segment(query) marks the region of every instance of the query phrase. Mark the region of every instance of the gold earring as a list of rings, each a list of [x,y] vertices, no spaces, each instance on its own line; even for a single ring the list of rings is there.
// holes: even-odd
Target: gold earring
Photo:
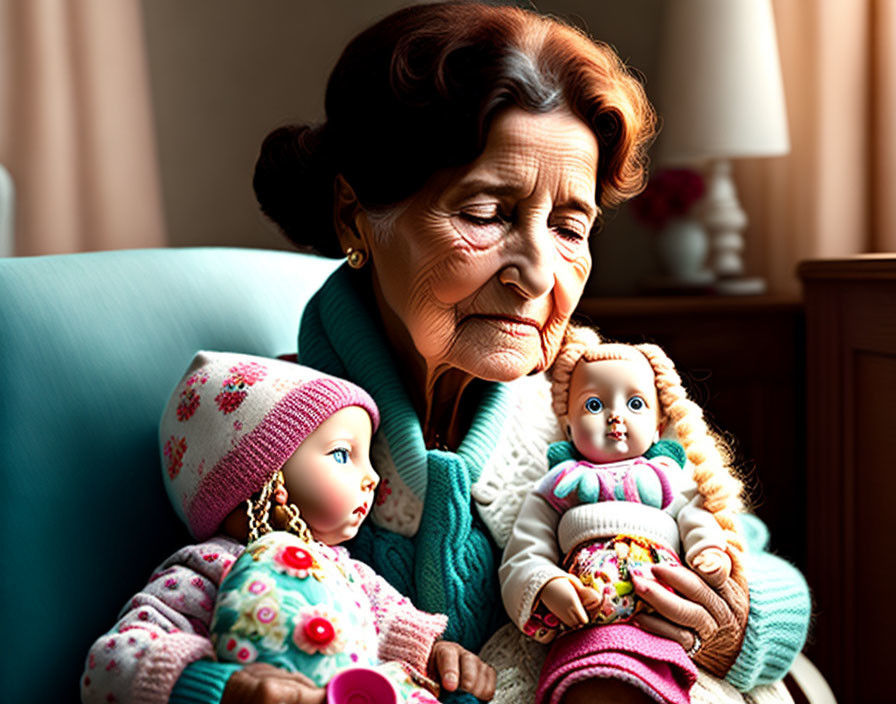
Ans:
[[[345,252],[349,266],[354,269],[359,269],[363,267],[367,260],[367,254],[365,250],[350,248],[349,247]]]

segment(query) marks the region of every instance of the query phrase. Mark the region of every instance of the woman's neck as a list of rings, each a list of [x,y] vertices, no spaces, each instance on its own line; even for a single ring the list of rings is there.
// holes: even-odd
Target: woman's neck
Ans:
[[[375,297],[386,338],[404,374],[405,385],[421,425],[425,447],[456,450],[469,429],[476,406],[475,376],[446,364],[430,363],[419,354],[407,329],[385,300],[378,286],[374,285]]]

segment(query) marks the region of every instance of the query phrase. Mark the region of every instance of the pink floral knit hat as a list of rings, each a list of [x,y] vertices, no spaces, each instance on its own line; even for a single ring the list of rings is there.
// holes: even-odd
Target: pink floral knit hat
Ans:
[[[199,351],[171,396],[160,421],[160,440],[164,481],[168,495],[177,513],[197,539],[204,540],[212,536],[229,513],[265,485],[292,455],[305,438],[336,411],[349,406],[360,406],[370,414],[374,432],[378,426],[379,416],[375,402],[364,390],[352,383],[295,363],[243,354]]]

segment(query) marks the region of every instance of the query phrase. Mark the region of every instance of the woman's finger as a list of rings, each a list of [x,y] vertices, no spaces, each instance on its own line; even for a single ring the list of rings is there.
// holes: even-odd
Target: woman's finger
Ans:
[[[679,643],[685,651],[690,650],[696,642],[694,631],[682,627],[674,624],[662,617],[642,612],[632,619],[639,627],[646,631],[656,635]]]
[[[461,654],[459,659],[460,669],[460,686],[464,691],[472,692],[476,685],[481,675],[480,669],[485,665],[479,658],[469,651],[464,650]]]
[[[317,686],[307,677],[298,673],[291,673],[267,664],[253,663],[245,668],[237,671],[229,678],[221,700],[222,704],[244,704],[248,702],[255,704],[324,704],[326,693],[324,689]]]
[[[453,647],[438,647],[435,653],[436,665],[442,687],[448,691],[454,691],[458,688],[460,672],[460,660],[458,650]]]
[[[732,614],[733,622],[743,626],[746,622],[748,616],[749,606],[749,589],[743,577],[739,578],[730,577],[721,586],[717,591],[720,596],[728,606]]]
[[[652,606],[658,613],[674,623],[697,632],[702,637],[716,629],[717,625],[708,611],[698,602],[690,600],[668,590],[660,584],[649,579],[633,576],[634,585],[639,597]]]
[[[489,701],[494,697],[496,689],[496,671],[493,667],[486,665],[485,672],[484,683],[480,693],[476,696],[482,700]]]
[[[708,613],[718,626],[724,626],[734,622],[731,609],[724,599],[703,580],[699,575],[684,567],[660,566],[654,566],[652,570],[653,576],[674,590],[684,598],[702,606]]]

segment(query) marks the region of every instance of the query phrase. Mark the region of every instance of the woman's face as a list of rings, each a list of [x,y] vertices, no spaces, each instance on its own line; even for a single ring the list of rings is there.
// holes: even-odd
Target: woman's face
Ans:
[[[487,380],[508,381],[548,366],[556,354],[566,325],[579,300],[591,268],[588,236],[598,211],[595,200],[598,147],[594,135],[584,122],[563,109],[540,115],[512,107],[494,118],[483,154],[469,166],[437,172],[404,206],[390,231],[370,238],[369,247],[380,306],[402,325],[430,371],[453,367]]]

